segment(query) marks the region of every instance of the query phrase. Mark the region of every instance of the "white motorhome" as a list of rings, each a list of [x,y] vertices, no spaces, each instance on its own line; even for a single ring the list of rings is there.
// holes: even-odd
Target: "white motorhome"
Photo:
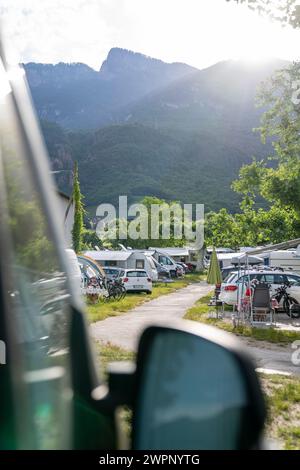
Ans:
[[[174,277],[176,276],[177,268],[177,264],[175,260],[174,259],[158,249],[153,248],[155,249],[150,249],[146,252],[144,252],[149,254],[155,258],[160,265],[164,267],[167,271],[169,271],[170,276]]]
[[[172,259],[176,262],[192,263],[196,266],[200,250],[198,249],[200,248],[192,247],[168,247],[160,248],[150,247],[149,250],[158,251],[163,255],[166,255]]]
[[[292,270],[295,272],[300,274],[300,245],[294,250],[282,250],[272,251],[268,253],[263,253],[259,255],[264,259],[264,265],[269,266],[275,268],[281,268],[285,270]]]

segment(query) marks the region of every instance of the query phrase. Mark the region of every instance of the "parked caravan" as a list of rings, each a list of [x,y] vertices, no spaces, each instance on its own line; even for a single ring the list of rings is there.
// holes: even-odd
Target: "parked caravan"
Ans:
[[[150,254],[146,253],[144,253],[144,255],[146,259],[145,268],[144,268],[147,272],[148,276],[155,282],[158,281],[158,272],[157,268],[155,264],[155,260]]]
[[[279,250],[261,254],[260,255],[264,260],[264,265],[267,266],[279,268],[286,270],[292,270],[295,272],[300,274],[300,246],[298,246],[296,250]]]
[[[142,269],[146,270],[147,274],[151,279],[153,281],[158,281],[158,276],[157,269],[151,259],[151,255],[142,251],[136,250],[121,250],[115,251],[111,250],[95,251],[89,251],[85,252],[85,255],[93,259],[104,267],[116,267],[124,269]]]

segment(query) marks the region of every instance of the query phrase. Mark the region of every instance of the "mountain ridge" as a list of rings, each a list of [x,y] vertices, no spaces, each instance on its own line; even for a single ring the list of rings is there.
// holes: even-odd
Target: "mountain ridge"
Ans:
[[[275,59],[257,67],[240,61],[223,61],[201,70],[180,64],[179,70],[162,61],[126,50],[114,49],[108,56],[108,62],[104,62],[98,72],[82,64],[59,64],[55,66],[38,66],[36,72],[34,64],[28,67],[27,75],[42,124],[53,167],[58,170],[71,168],[74,161],[78,161],[82,188],[88,209],[94,208],[101,202],[117,202],[119,194],[127,194],[130,203],[146,195],[151,195],[171,200],[194,203],[205,203],[207,210],[216,210],[225,207],[232,211],[239,210],[239,196],[231,190],[231,181],[237,177],[240,166],[250,162],[253,155],[261,159],[272,152],[270,145],[262,145],[258,133],[253,133],[252,129],[259,126],[262,110],[255,107],[255,94],[260,83],[272,74],[274,70],[285,66],[286,62]],[[66,173],[57,174],[59,187],[64,190],[71,182]]]
[[[108,54],[99,71],[97,71],[82,63],[72,64],[59,63],[54,65],[50,64],[38,64],[31,62],[24,66],[35,105],[40,118],[56,122],[64,127],[71,129],[83,129],[96,128],[118,121],[118,110],[136,101],[150,92],[170,83],[180,77],[193,73],[196,69],[185,64],[175,63],[168,63],[120,48],[112,48]]]

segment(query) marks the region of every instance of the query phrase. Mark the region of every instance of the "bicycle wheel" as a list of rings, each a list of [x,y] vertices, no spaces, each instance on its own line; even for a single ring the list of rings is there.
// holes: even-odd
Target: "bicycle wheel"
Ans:
[[[109,297],[111,300],[115,300],[116,298],[116,289],[114,285],[109,285],[108,291],[109,295]]]
[[[123,293],[121,287],[117,286],[115,286],[114,291],[114,299],[118,301],[122,299],[123,295]]]
[[[288,296],[287,298],[286,296],[283,302],[283,307],[285,312],[289,317],[294,318],[299,318],[300,316],[300,309],[298,309],[294,311],[292,311],[292,306],[295,305],[299,305],[298,301],[292,297]]]
[[[126,296],[127,292],[124,286],[121,286],[122,294],[121,300],[122,299]]]

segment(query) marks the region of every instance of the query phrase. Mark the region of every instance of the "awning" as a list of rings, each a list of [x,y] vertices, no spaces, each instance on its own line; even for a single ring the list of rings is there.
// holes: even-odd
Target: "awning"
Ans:
[[[296,239],[290,240],[282,243],[266,245],[266,246],[247,251],[247,255],[251,255],[263,253],[272,251],[277,250],[285,250],[291,248],[297,247],[300,243],[300,237]]]
[[[263,263],[263,259],[257,256],[251,255],[248,256],[248,254],[243,253],[239,256],[236,256],[232,258],[231,263],[234,264],[238,265],[239,264],[246,264],[246,263],[254,265],[255,264],[261,264]]]
[[[171,257],[174,256],[189,256],[189,252],[190,253],[188,248],[175,248],[177,247],[164,248],[156,247],[158,248],[150,247],[150,250],[155,250],[158,252]]]
[[[83,254],[97,261],[126,261],[132,254],[132,252],[128,251],[112,251],[107,250],[103,251],[87,251]]]

